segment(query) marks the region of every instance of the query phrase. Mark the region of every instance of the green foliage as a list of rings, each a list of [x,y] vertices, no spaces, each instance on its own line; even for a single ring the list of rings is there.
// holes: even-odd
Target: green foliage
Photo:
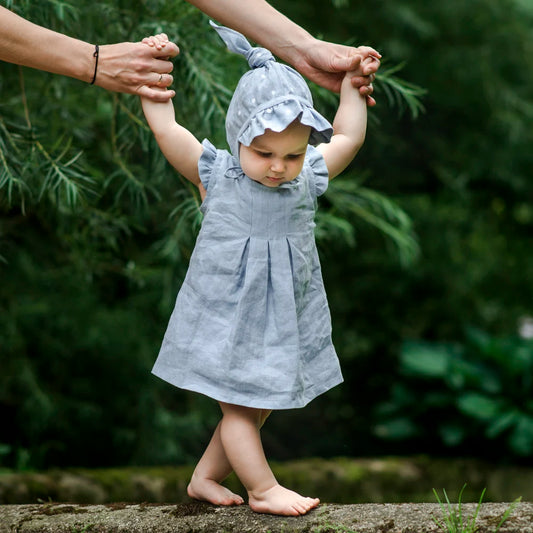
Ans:
[[[467,520],[463,515],[463,510],[461,498],[466,485],[463,485],[458,498],[457,508],[453,508],[446,492],[443,488],[444,495],[446,502],[446,507],[442,502],[436,490],[434,489],[435,496],[441,508],[443,517],[442,521],[434,518],[436,525],[448,533],[474,533],[477,529],[476,522],[481,506],[485,491],[483,490],[478,503],[472,515]]]
[[[72,153],[72,140],[59,137],[50,147],[45,147],[40,140],[36,137],[29,123],[27,128],[15,126],[9,129],[0,116],[0,189],[5,189],[7,196],[7,205],[11,206],[16,202],[20,203],[21,209],[24,213],[27,197],[31,195],[33,190],[39,202],[45,194],[55,205],[70,207],[76,206],[89,190],[94,181],[82,168],[79,162],[82,152]],[[37,175],[42,179],[36,180]]]
[[[424,107],[420,98],[428,92],[424,89],[397,77],[395,74],[403,69],[405,65],[399,64],[388,68],[385,60],[379,71],[376,97],[379,98],[382,90],[385,95],[390,105],[397,108],[402,112],[407,106],[412,117],[417,118],[419,114],[424,112]]]
[[[399,259],[405,265],[412,264],[419,254],[418,245],[413,230],[411,220],[401,208],[383,194],[360,185],[354,177],[338,179],[330,184],[324,198],[332,205],[323,216],[320,211],[317,220],[317,238],[327,240],[345,235],[341,242],[345,242],[350,245],[355,245],[355,224],[345,224],[358,219],[376,228],[396,246]]]
[[[447,533],[475,533],[478,529],[476,523],[485,493],[485,489],[483,490],[473,513],[468,518],[463,512],[462,496],[467,484],[465,484],[460,491],[456,507],[452,506],[445,489],[443,490],[446,506],[441,500],[436,490],[433,489],[434,494],[440,506],[442,513],[442,520],[433,518],[436,525],[441,529]],[[510,504],[493,533],[497,533],[509,517],[521,500],[521,498],[517,498],[514,502]]]
[[[483,438],[505,445],[509,454],[525,457],[530,456],[533,448],[533,341],[519,338],[493,338],[477,330],[467,331],[466,344],[448,343],[405,342],[401,354],[401,370],[406,379],[393,388],[391,399],[380,406],[380,411],[385,420],[377,429],[381,436],[396,439],[413,438],[425,431],[436,432],[447,446],[456,446],[467,440]]]

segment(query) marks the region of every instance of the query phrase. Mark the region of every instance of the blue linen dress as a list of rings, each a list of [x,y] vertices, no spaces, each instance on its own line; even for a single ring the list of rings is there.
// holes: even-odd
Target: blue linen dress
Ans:
[[[343,382],[340,365],[331,340],[331,321],[314,236],[314,219],[318,198],[328,187],[327,168],[321,154],[309,145],[301,174],[293,181],[274,188],[267,187],[245,176],[236,159],[227,150],[218,150],[205,139],[199,165],[200,178],[208,193],[202,207],[204,218],[186,276],[177,298],[160,351],[152,372],[157,376],[178,387],[204,394],[218,401],[255,408],[280,409],[302,407],[318,395]]]

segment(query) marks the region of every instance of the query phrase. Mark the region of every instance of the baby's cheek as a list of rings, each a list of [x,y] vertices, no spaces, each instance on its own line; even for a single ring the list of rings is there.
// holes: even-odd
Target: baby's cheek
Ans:
[[[301,172],[303,168],[303,162],[297,162],[296,164],[295,162],[294,168],[292,172],[292,174],[294,177],[298,176]]]

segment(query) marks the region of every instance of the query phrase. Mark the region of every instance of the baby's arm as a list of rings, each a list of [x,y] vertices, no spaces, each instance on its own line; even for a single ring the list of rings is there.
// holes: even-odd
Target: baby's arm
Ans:
[[[200,177],[198,173],[198,161],[203,150],[202,145],[191,132],[176,122],[172,100],[165,102],[155,102],[146,98],[141,98],[144,114],[160,148],[169,163],[182,175],[197,186],[200,184]]]
[[[198,161],[203,150],[201,143],[195,138],[193,134],[176,122],[174,108],[171,100],[164,102],[155,102],[143,97],[141,99],[144,114],[160,148],[168,162],[180,173],[186,178],[196,185],[201,185],[198,170]]]
[[[182,175],[197,186],[201,186],[198,170],[198,162],[203,150],[202,145],[191,132],[176,122],[174,107],[172,101],[158,102],[141,97],[142,108],[149,126],[152,131],[161,150],[170,164]],[[164,41],[162,45],[155,36],[142,41],[150,46],[160,46],[165,47]],[[160,91],[166,91],[162,87]]]
[[[367,109],[366,100],[350,82],[355,72],[347,72],[341,86],[339,107],[333,122],[333,128],[334,132],[330,142],[322,144],[317,147],[324,157],[328,170],[330,180],[341,173],[353,159],[363,144],[365,138],[367,119]]]

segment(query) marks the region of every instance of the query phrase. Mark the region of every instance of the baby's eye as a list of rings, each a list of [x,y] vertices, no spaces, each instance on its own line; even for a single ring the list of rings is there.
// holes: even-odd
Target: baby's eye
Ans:
[[[292,160],[296,160],[302,157],[303,157],[304,154],[289,154],[288,156],[287,154],[287,159]]]
[[[266,152],[255,151],[260,156],[258,157],[268,158],[273,154]]]

